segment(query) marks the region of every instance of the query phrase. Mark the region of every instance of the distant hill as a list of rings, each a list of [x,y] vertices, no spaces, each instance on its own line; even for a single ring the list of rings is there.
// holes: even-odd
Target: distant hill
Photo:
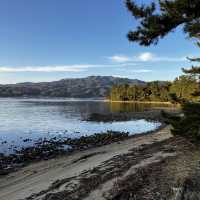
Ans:
[[[114,85],[123,84],[128,84],[143,85],[146,83],[140,80],[134,79],[120,78],[109,76],[88,76],[90,77],[83,78],[63,79],[58,81],[48,82],[32,83],[30,82],[14,84],[4,85],[0,85],[0,97],[20,97],[24,96],[37,97],[75,97],[79,98],[100,97],[105,97],[109,95],[111,87]]]

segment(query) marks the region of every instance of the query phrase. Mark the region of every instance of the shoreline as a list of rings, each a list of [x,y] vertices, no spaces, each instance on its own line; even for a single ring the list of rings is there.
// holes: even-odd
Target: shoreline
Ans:
[[[174,106],[176,105],[170,102],[155,101],[124,101],[110,100],[105,100],[105,102],[116,103],[134,103],[143,104],[141,103],[148,104],[159,104],[174,105]]]
[[[127,133],[120,133],[117,137],[113,137],[111,133],[103,135],[103,137],[96,137],[86,138],[81,141],[75,141],[74,145],[79,144],[73,151],[65,153],[53,152],[53,156],[45,153],[45,157],[31,160],[18,166],[13,171],[8,164],[8,169],[11,170],[7,175],[0,176],[0,200],[6,200],[59,200],[61,199],[66,200],[92,200],[96,199],[101,200],[116,200],[113,198],[105,198],[104,194],[113,196],[113,191],[116,180],[124,180],[132,173],[132,169],[137,170],[141,170],[144,166],[148,167],[156,163],[162,163],[163,159],[167,159],[176,156],[177,151],[173,148],[180,145],[171,145],[171,147],[166,147],[169,141],[174,140],[170,132],[170,126],[164,124],[161,119],[160,110],[149,110],[141,113],[126,113],[126,115],[112,116],[112,120],[120,120],[145,118],[149,120],[158,120],[162,124],[156,130],[134,135],[127,135]],[[107,120],[107,116],[94,116],[102,120]],[[31,157],[36,154],[27,153],[25,154]],[[134,184],[139,184],[139,182]]]
[[[149,131],[131,135],[130,133],[122,132],[107,131],[106,133],[97,133],[93,135],[89,136],[85,136],[80,138],[74,139],[69,138],[60,142],[52,140],[42,142],[35,146],[28,147],[16,152],[16,153],[8,155],[0,154],[0,178],[11,173],[19,170],[24,167],[34,163],[40,162],[44,160],[50,160],[60,156],[65,156],[82,151],[89,150],[95,148],[100,147],[111,144],[117,142],[122,142],[122,141],[143,136],[155,133],[167,126],[163,123],[155,129],[150,131]],[[66,149],[60,147],[65,146],[71,147]]]
[[[0,99],[23,99],[21,100],[31,99],[42,100],[42,99],[46,100],[50,99],[55,100],[72,101],[98,101],[102,102],[119,103],[134,103],[143,104],[141,103],[148,104],[159,104],[176,105],[170,102],[154,101],[124,101],[120,100],[120,101],[115,100],[111,100],[104,97],[91,97],[87,98],[81,97],[61,97],[37,96],[21,96],[5,97],[1,96]]]
[[[55,182],[60,179],[68,179],[76,174],[80,175],[83,171],[88,170],[93,167],[96,167],[119,155],[127,154],[131,148],[139,148],[145,145],[149,144],[153,144],[160,141],[164,141],[172,136],[169,132],[169,127],[167,127],[154,131],[154,133],[133,136],[121,141],[114,142],[100,147],[96,147],[82,151],[78,151],[74,152],[69,155],[61,155],[50,160],[34,162],[22,168],[17,171],[5,176],[0,177],[1,182],[0,185],[0,199],[5,200],[9,199],[10,200],[24,199],[25,197],[29,196],[34,193],[39,193],[46,190],[51,186],[52,182]],[[33,184],[33,181],[38,184]]]
[[[51,139],[47,140],[47,139],[36,142],[34,146],[26,147],[13,153],[8,155],[4,154],[0,154],[0,176],[6,175],[13,172],[18,170],[22,167],[26,166],[31,163],[36,162],[43,160],[47,160],[52,159],[60,155],[69,155],[73,153],[73,152],[86,150],[110,144],[114,142],[120,142],[127,139],[135,138],[151,134],[160,130],[166,126],[163,118],[161,114],[161,110],[155,110],[152,109],[141,112],[127,113],[116,113],[102,114],[94,113],[85,119],[82,120],[104,122],[111,121],[115,122],[122,121],[138,120],[143,119],[153,122],[160,122],[154,130],[138,133],[132,134],[129,132],[110,131],[99,133],[94,133],[93,135],[72,139],[74,138],[68,138],[62,139],[55,137]],[[172,113],[176,114],[176,112],[169,111]],[[27,138],[26,141],[30,141]]]
[[[89,121],[97,120],[100,122],[106,122],[107,120],[116,121],[124,121],[144,119],[148,121],[156,121],[161,123],[156,129],[149,131],[131,135],[131,132],[122,132],[108,131],[104,133],[97,133],[90,136],[87,136],[75,139],[66,138],[65,140],[60,140],[56,137],[49,140],[40,141],[37,145],[28,147],[21,150],[13,154],[7,156],[0,153],[0,175],[6,175],[13,172],[18,170],[22,167],[26,166],[31,163],[35,162],[39,162],[42,160],[47,160],[55,158],[60,155],[69,155],[73,153],[73,152],[86,150],[106,145],[111,144],[114,142],[119,142],[123,141],[127,139],[135,138],[151,134],[160,130],[166,126],[162,117],[159,110],[150,110],[150,111],[130,113],[114,114],[109,114],[105,115],[97,114],[90,116]]]
[[[69,200],[115,200],[130,199],[134,196],[138,199],[146,199],[150,200],[159,199],[182,199],[177,197],[184,195],[190,197],[190,196],[199,197],[200,186],[199,182],[200,174],[199,168],[200,146],[183,137],[175,137],[170,134],[170,126],[167,126],[151,134],[141,135],[121,141],[115,142],[104,146],[92,148],[87,150],[75,152],[70,155],[63,155],[49,160],[36,162],[22,168],[21,169],[6,176],[0,177],[0,200],[7,200]]]

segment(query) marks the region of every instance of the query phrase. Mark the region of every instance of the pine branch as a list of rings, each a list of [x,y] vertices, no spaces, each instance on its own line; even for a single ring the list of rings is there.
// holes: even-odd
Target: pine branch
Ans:
[[[129,41],[137,42],[141,45],[146,46],[153,44],[157,44],[159,40],[164,37],[170,32],[182,24],[184,32],[187,33],[191,37],[200,38],[200,5],[199,0],[194,0],[190,1],[186,0],[160,0],[157,6],[153,3],[147,6],[143,5],[140,6],[136,4],[134,0],[126,0],[126,5],[128,9],[132,14],[139,22],[139,26],[135,30],[128,33],[128,37]]]
[[[193,62],[200,62],[200,57],[196,58],[191,58],[187,57],[187,59]]]
[[[182,68],[183,72],[187,74],[191,74],[195,75],[198,74],[196,75],[200,74],[200,67],[191,66],[193,67],[190,69],[186,69]]]

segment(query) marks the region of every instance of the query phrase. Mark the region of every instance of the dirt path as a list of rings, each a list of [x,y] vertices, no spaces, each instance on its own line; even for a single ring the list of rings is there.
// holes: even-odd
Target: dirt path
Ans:
[[[163,141],[171,137],[169,127],[165,127],[165,128],[152,134],[132,138],[116,143],[80,152],[77,152],[67,156],[64,156],[54,159],[31,164],[28,166],[21,169],[17,172],[11,173],[11,174],[0,178],[0,200],[15,200],[24,199],[30,196],[32,197],[28,199],[63,199],[58,197],[60,195],[72,194],[75,189],[81,188],[82,184],[85,184],[93,178],[95,179],[96,174],[101,177],[107,172],[112,172],[99,182],[92,185],[95,187],[90,192],[87,188],[87,194],[86,200],[100,199],[104,199],[102,194],[112,189],[113,185],[118,177],[113,178],[114,174],[114,170],[120,170],[115,172],[121,175],[121,179],[127,177],[130,173],[134,173],[136,169],[142,166],[157,162],[164,157],[173,156],[175,153],[164,153],[159,149],[155,149],[155,153],[149,156],[147,152],[134,161],[134,157],[137,157],[137,152],[133,155],[129,155],[130,151],[139,149],[147,145],[152,145]],[[51,198],[52,194],[58,194],[56,198]],[[99,173],[93,171],[99,169]],[[123,157],[126,153],[127,157]],[[126,162],[130,164],[126,166]],[[115,166],[120,164],[120,167]],[[104,183],[103,185],[99,183]]]

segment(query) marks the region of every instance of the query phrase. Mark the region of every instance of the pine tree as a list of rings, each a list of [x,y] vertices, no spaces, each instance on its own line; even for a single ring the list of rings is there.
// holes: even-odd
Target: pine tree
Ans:
[[[143,5],[139,6],[135,1],[126,0],[126,5],[128,9],[132,14],[139,24],[136,29],[128,33],[128,37],[129,41],[134,42],[138,42],[140,45],[147,46],[154,44],[156,45],[159,41],[161,39],[178,27],[180,26],[188,37],[193,39],[197,41],[197,45],[200,47],[200,0],[159,0],[154,2],[149,5]],[[176,100],[181,102],[182,102],[182,108],[184,115],[183,117],[176,117],[169,120],[173,127],[172,132],[175,134],[183,134],[189,136],[193,135],[197,138],[200,138],[200,103],[198,102],[190,101],[186,102],[179,99]],[[183,69],[183,72],[190,76],[195,77],[198,82],[198,87],[193,96],[200,97],[200,66],[193,66],[189,69]],[[190,61],[195,62],[200,62],[200,58],[189,58]],[[176,99],[176,96],[173,95],[172,98]]]

